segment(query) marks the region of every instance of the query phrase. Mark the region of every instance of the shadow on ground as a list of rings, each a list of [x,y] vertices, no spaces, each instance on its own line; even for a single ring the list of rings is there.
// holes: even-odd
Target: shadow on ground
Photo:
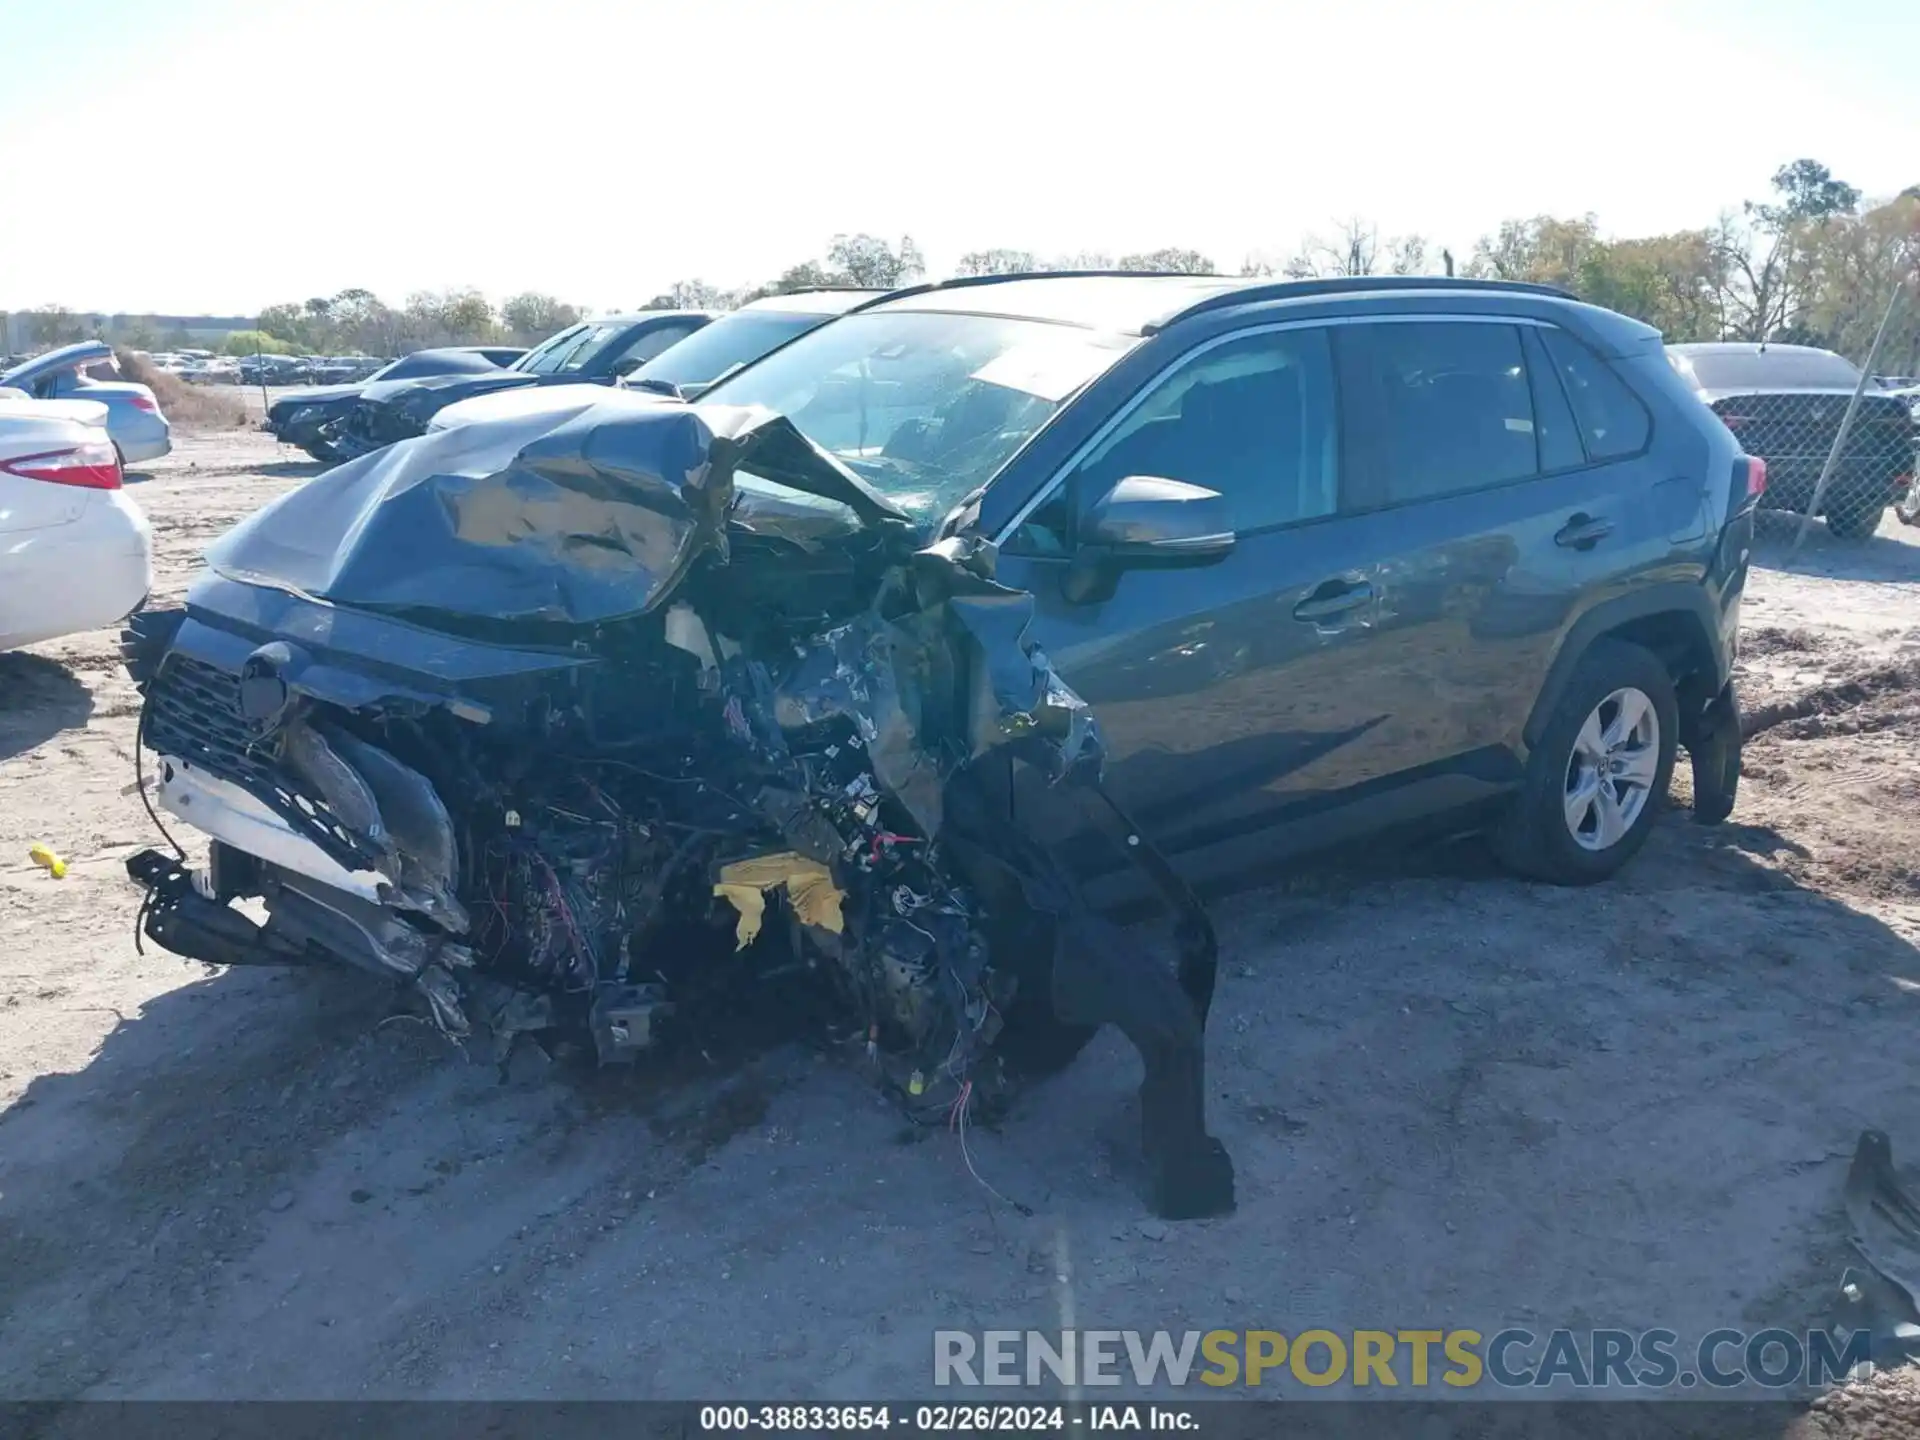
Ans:
[[[1794,547],[1800,516],[1783,512],[1762,512],[1758,517],[1752,562],[1766,568],[1839,580],[1885,583],[1920,583],[1920,530],[1902,526],[1895,518],[1883,521],[1880,533],[1860,541],[1835,538],[1820,519],[1810,525],[1804,544],[1796,551]]]
[[[93,709],[93,698],[86,685],[65,666],[53,660],[22,652],[0,653],[0,761],[27,752],[63,731],[85,727]]]
[[[291,479],[311,478],[323,473],[332,467],[322,462],[310,460],[306,461],[276,461],[250,466],[248,473],[270,478]]]
[[[36,1077],[0,1122],[0,1398],[441,1394],[853,1396],[863,1383],[909,1392],[933,1324],[1060,1323],[1048,1296],[1070,1235],[1084,1306],[1177,1327],[1220,1314],[1220,1289],[1285,1329],[1396,1304],[1413,1314],[1527,1313],[1673,1325],[1806,1320],[1845,1259],[1838,1179],[1862,1119],[1897,1117],[1920,984],[1920,953],[1883,923],[1766,868],[1749,853],[1788,843],[1759,827],[1698,828],[1673,815],[1630,871],[1608,886],[1566,891],[1508,881],[1468,842],[1309,871],[1217,902],[1224,967],[1209,1037],[1212,1122],[1237,1161],[1242,1210],[1230,1219],[1145,1232],[1138,1199],[1115,1179],[1139,1133],[1132,1052],[1104,1039],[961,1153],[943,1130],[920,1145],[849,1060],[826,1063],[797,1046],[713,1051],[672,1072],[586,1077],[530,1059],[508,1073],[389,1012],[387,995],[348,973],[195,968],[112,1027],[84,1067]],[[993,1202],[987,1187],[1030,1203],[1027,1221]],[[1129,1300],[1127,1274],[1151,1276],[1152,1302]]]

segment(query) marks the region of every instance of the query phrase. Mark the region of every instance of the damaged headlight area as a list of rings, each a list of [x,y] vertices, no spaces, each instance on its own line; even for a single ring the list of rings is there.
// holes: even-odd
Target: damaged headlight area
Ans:
[[[737,1010],[739,987],[803,980],[829,999],[836,1036],[921,1119],[946,1119],[1001,1101],[1015,1076],[1071,1057],[1101,1023],[1119,1024],[1145,1057],[1142,1118],[1157,1210],[1186,1217],[1232,1208],[1232,1165],[1204,1127],[1203,1026],[1214,983],[1214,936],[1200,903],[1102,790],[1099,726],[1028,636],[1033,598],[994,581],[992,549],[959,537],[924,546],[915,525],[782,418],[700,405],[467,425],[348,463],[278,500],[218,544],[184,611],[137,615],[126,637],[128,667],[145,692],[140,735],[159,805],[213,840],[204,871],[149,850],[128,862],[147,895],[143,933],[173,952],[217,964],[345,962],[400,984],[447,1034],[504,1048],[525,1032],[587,1035],[602,1062],[619,1062]],[[1165,897],[1177,917],[1175,962],[1087,908],[1068,861],[1036,834],[1104,834]],[[1013,808],[1013,772],[1042,771],[1048,826]],[[263,901],[264,924],[233,903]]]

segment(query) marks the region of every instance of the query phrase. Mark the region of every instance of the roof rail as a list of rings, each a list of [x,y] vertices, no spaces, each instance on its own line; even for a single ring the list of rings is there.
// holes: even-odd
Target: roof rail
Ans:
[[[1077,278],[1144,278],[1231,279],[1235,277],[1187,272],[1107,269],[1029,271],[970,276],[957,276],[905,286],[887,293],[889,299],[952,289],[969,288],[1022,280]]]
[[[1158,329],[1194,314],[1250,302],[1351,293],[1410,291],[1442,289],[1541,295],[1570,300],[1579,298],[1562,288],[1527,282],[1438,276],[1357,276],[1251,283],[1243,287],[1202,298],[1172,314],[1149,329]]]

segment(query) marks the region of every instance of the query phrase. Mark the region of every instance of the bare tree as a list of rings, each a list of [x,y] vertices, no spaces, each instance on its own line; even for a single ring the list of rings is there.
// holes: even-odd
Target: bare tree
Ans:
[[[1289,278],[1300,279],[1387,274],[1406,275],[1426,272],[1428,241],[1417,234],[1382,239],[1376,223],[1356,217],[1339,224],[1330,236],[1310,235],[1296,254],[1286,262],[1282,272]]]
[[[733,295],[701,279],[676,281],[667,291],[655,296],[642,306],[642,310],[709,310],[733,308],[738,302]]]

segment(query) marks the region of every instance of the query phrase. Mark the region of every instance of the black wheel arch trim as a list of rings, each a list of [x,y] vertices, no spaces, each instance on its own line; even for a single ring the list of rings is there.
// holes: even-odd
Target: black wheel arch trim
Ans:
[[[1528,748],[1536,746],[1577,668],[1597,641],[1639,621],[1666,614],[1678,614],[1699,631],[1694,638],[1712,658],[1713,674],[1703,703],[1721,692],[1729,679],[1730,663],[1722,641],[1718,615],[1712,593],[1699,583],[1664,582],[1600,602],[1576,619],[1562,640],[1522,733]],[[1683,698],[1683,729],[1686,718]]]

